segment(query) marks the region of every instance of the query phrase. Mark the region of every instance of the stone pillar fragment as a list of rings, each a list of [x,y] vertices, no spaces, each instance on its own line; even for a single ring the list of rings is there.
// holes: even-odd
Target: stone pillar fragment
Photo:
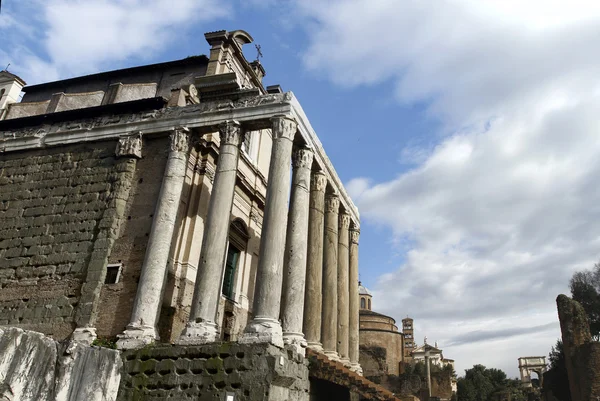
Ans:
[[[346,212],[339,214],[338,249],[338,269],[337,292],[337,351],[342,363],[349,365],[349,294],[349,231],[350,217]]]
[[[305,334],[308,347],[312,348],[318,351],[322,351],[321,336],[322,302],[323,256],[324,218],[325,196],[325,191],[327,184],[327,177],[322,171],[313,173],[311,181],[308,238],[308,247],[306,279],[304,313],[303,330]]]
[[[247,326],[240,342],[245,343],[257,343],[268,342],[283,347],[282,328],[279,320],[282,288],[283,267],[286,236],[288,193],[290,185],[290,166],[293,141],[297,128],[297,123],[291,118],[284,116],[276,116],[272,119],[272,130],[273,144],[269,170],[265,208],[261,238],[253,310],[254,318]]]
[[[359,284],[358,246],[360,231],[355,225],[350,230],[349,268],[349,350],[350,368],[357,373],[363,373],[359,363],[359,309],[360,309],[358,288]]]
[[[117,346],[122,349],[129,349],[138,348],[153,342],[158,338],[156,327],[166,278],[168,259],[172,241],[178,209],[186,172],[189,147],[189,130],[185,128],[177,128],[170,134],[170,150],[167,161],[149,238],[130,322],[123,334],[119,335]],[[123,150],[136,152],[133,148],[119,145]]]
[[[337,195],[333,194],[327,194],[325,200],[325,220],[324,243],[323,285],[322,300],[322,323],[321,340],[325,354],[332,359],[338,360],[337,345],[337,295],[338,265],[338,221],[339,199]]]
[[[297,352],[303,355],[306,341],[302,331],[307,258],[308,237],[307,239],[309,211],[310,179],[313,156],[312,150],[307,148],[299,148],[294,150],[292,157],[293,173],[286,239],[283,279],[283,289],[281,315],[284,344],[290,344],[294,346]]]
[[[189,320],[178,340],[177,344],[201,344],[213,342],[217,339],[218,328],[215,321],[220,297],[221,283],[226,254],[226,249],[229,232],[230,218],[233,202],[240,148],[244,135],[239,122],[231,120],[219,125],[220,144],[219,153],[203,238]]]

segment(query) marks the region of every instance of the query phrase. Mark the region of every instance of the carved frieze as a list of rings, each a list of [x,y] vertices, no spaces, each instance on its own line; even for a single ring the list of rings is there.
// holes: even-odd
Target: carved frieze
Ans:
[[[219,125],[219,132],[220,140],[222,145],[233,145],[237,147],[241,146],[244,138],[244,134],[241,125],[238,121],[233,120],[229,120]]]
[[[186,152],[189,150],[190,140],[190,130],[186,127],[176,127],[172,132],[170,136],[170,147],[171,151],[180,152]]]
[[[305,147],[298,147],[293,150],[292,159],[292,164],[295,169],[304,168],[311,168],[313,160],[314,153],[313,153],[312,149]]]
[[[282,138],[293,140],[295,135],[297,131],[297,122],[293,119],[287,116],[275,116],[271,118],[272,128],[272,132],[273,140],[277,139]]]
[[[325,198],[325,208],[326,212],[333,213],[337,213],[339,212],[339,208],[340,202],[338,195],[334,194],[327,194]]]
[[[119,138],[116,148],[115,153],[117,157],[134,157],[139,159],[142,158],[142,132],[137,132],[131,135]]]
[[[311,179],[311,190],[320,192],[324,192],[327,186],[327,178],[326,174],[321,171],[317,171],[312,174]]]

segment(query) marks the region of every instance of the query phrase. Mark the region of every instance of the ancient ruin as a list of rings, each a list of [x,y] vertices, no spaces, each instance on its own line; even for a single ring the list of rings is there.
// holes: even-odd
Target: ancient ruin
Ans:
[[[283,92],[278,85],[263,87],[264,68],[258,61],[248,62],[241,51],[253,39],[246,31],[216,31],[204,35],[211,48],[209,57],[202,56],[28,86],[22,79],[5,71],[0,74],[0,263],[0,330],[28,330],[44,334],[47,340],[87,347],[92,344],[107,344],[124,350],[120,384],[109,374],[103,382],[105,399],[138,399],[231,397],[236,400],[321,399],[344,384],[343,398],[393,399],[392,394],[378,395],[378,387],[360,377],[358,268],[359,215],[293,92]],[[20,394],[13,381],[2,380],[13,400],[37,399],[35,394]],[[306,346],[320,355],[312,365],[305,357]],[[26,93],[19,103],[14,95],[22,90]]]
[[[532,387],[532,373],[536,373],[541,387],[543,383],[543,373],[546,373],[547,367],[545,356],[531,356],[529,357],[522,357],[518,358],[520,376],[522,384],[527,387]]]

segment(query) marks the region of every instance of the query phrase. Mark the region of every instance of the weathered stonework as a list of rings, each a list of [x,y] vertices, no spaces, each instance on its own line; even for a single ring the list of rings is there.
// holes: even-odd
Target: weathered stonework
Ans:
[[[586,401],[600,398],[600,352],[600,343],[592,340],[587,316],[582,306],[577,302],[562,294],[557,297],[557,303],[564,350],[572,401]]]
[[[94,296],[96,289],[81,288],[89,266],[95,271],[93,279],[96,283],[104,279],[101,272],[111,245],[110,233],[113,228],[123,202],[122,198],[132,166],[125,159],[115,160],[115,142],[105,142],[89,145],[75,145],[59,148],[13,153],[2,155],[0,161],[0,267],[0,325],[11,325],[51,334],[57,339],[64,339],[70,335],[77,319],[83,325],[92,318],[93,309],[86,299],[80,308],[80,296]]]
[[[168,399],[173,401],[194,399],[201,400],[225,400],[226,394],[235,395],[235,400],[262,401],[279,401],[283,400],[308,401],[308,365],[306,360],[295,353],[280,349],[268,344],[244,345],[233,343],[214,343],[200,346],[163,346],[123,352],[124,372],[118,399],[122,401],[139,400],[159,400]]]

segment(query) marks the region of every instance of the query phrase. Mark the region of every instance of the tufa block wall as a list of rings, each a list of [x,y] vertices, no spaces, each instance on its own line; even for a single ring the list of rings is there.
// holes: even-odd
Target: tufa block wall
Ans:
[[[269,344],[244,345],[235,343],[217,343],[200,346],[161,346],[123,352],[124,372],[121,382],[118,401],[145,400],[224,400],[227,393],[235,394],[235,400],[259,401],[276,400],[308,401],[308,367],[305,358],[291,351],[282,350]]]

